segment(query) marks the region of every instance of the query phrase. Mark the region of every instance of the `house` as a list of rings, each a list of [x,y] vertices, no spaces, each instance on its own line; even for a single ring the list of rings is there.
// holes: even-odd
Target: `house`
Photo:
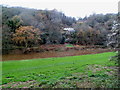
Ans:
[[[71,32],[75,32],[74,28],[64,28],[64,31]]]
[[[71,33],[75,32],[74,28],[65,28],[64,27],[63,32],[67,34],[71,34]]]

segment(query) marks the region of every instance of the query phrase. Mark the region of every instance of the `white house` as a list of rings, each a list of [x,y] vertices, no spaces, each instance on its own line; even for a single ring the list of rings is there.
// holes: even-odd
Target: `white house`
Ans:
[[[69,32],[75,32],[74,28],[65,28],[62,30]]]

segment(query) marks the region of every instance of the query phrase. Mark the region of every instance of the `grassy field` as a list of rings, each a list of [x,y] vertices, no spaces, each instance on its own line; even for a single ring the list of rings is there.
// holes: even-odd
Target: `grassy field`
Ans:
[[[74,56],[64,57],[52,58],[38,59],[26,60],[10,61],[6,61],[2,62],[3,66],[2,65],[3,72],[2,81],[2,87],[5,88],[14,88],[18,87],[19,88],[27,88],[27,87],[32,88],[36,87],[39,88],[44,88],[42,87],[48,88],[52,87],[57,88],[72,88],[77,87],[81,88],[90,87],[107,87],[112,88],[110,87],[115,87],[116,79],[115,75],[114,77],[115,71],[115,64],[113,61],[109,61],[110,56],[114,56],[116,54],[113,52],[106,52],[108,53],[94,54],[88,55]]]

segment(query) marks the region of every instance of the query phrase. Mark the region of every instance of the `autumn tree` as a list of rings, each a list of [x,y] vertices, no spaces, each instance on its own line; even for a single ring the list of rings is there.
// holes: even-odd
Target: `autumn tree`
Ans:
[[[16,44],[18,45],[22,45],[26,47],[26,48],[32,45],[36,44],[41,40],[40,35],[41,32],[40,31],[38,28],[34,28],[33,26],[22,26],[17,29],[16,30],[14,35],[13,33],[13,37],[12,40],[15,41]]]
[[[100,38],[101,36],[99,35],[101,35],[99,30],[95,30],[92,28],[88,28],[86,31],[81,29],[82,30],[78,31],[76,35],[77,39],[76,38],[77,41],[76,42],[77,44],[86,45],[99,45],[101,40]]]
[[[77,32],[77,42],[75,43],[83,45],[85,41],[85,32],[83,30],[79,30],[81,31]]]

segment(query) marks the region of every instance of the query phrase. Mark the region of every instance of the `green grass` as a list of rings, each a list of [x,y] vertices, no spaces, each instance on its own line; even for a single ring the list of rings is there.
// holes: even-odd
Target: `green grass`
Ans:
[[[69,47],[75,47],[71,44],[67,44],[64,46]]]
[[[62,80],[68,77],[73,76],[71,75],[75,73],[88,74],[86,75],[91,76],[92,72],[88,71],[87,73],[86,68],[89,65],[93,65],[110,66],[115,66],[115,63],[113,61],[109,61],[110,56],[114,56],[116,54],[113,52],[109,52],[105,53],[97,54],[86,55],[76,56],[62,57],[54,58],[36,59],[28,60],[10,61],[6,61],[2,62],[2,70],[3,68],[2,77],[2,84],[4,84],[16,82],[23,82],[31,80],[35,80],[37,86],[39,82],[39,86],[42,85],[50,85],[50,86],[54,84],[60,80]],[[70,85],[68,84],[64,84],[67,85],[63,87],[70,87]],[[99,72],[100,75],[104,74],[104,70],[103,72]],[[17,86],[20,87],[25,87],[23,86]],[[108,71],[110,71],[109,69]],[[8,87],[10,87],[9,85]],[[44,86],[46,87],[48,86]],[[12,87],[12,84],[11,85]]]

